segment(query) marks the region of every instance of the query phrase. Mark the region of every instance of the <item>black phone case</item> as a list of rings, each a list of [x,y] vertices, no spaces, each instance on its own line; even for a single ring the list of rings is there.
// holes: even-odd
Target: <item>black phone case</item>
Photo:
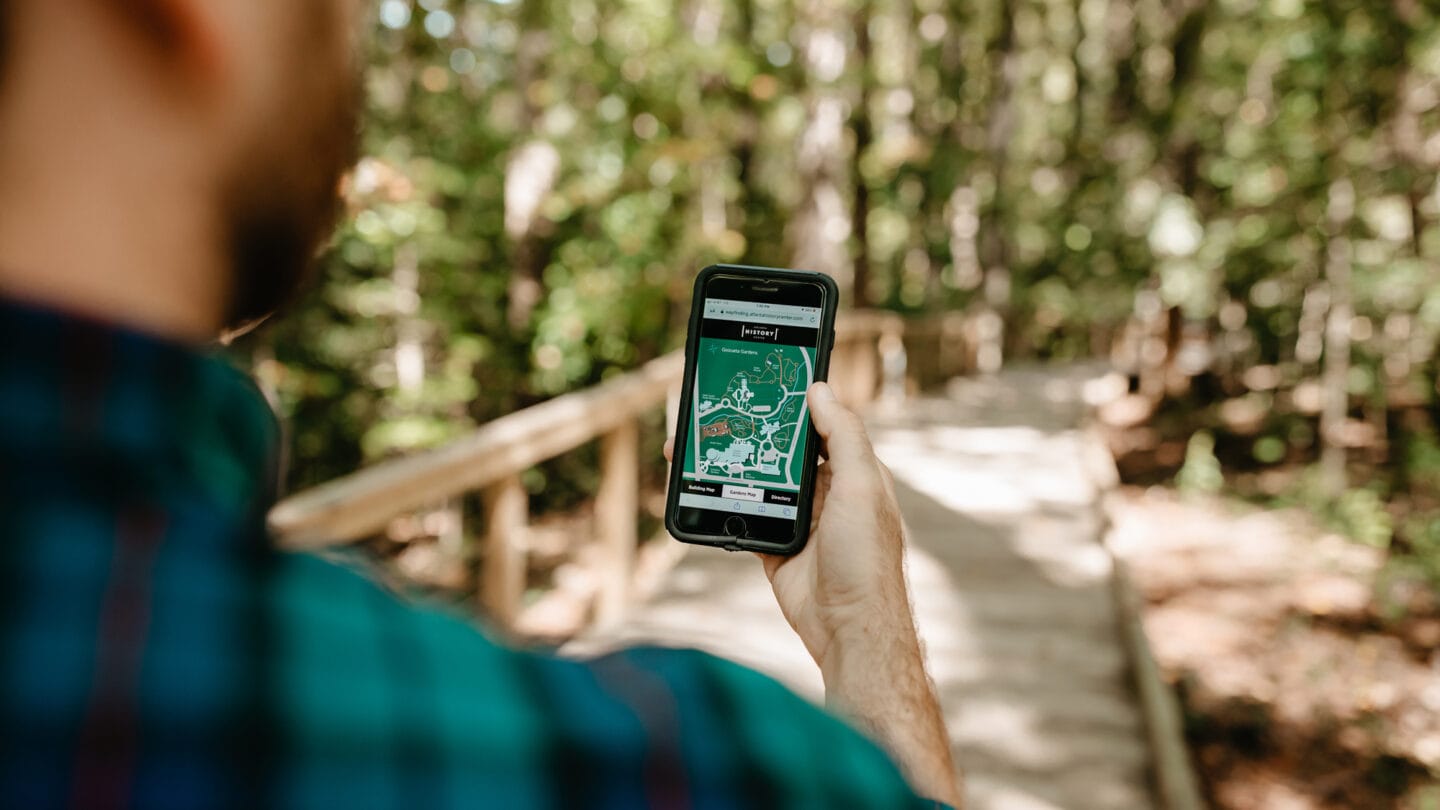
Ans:
[[[684,376],[676,422],[675,448],[686,447],[690,425],[685,416],[690,413],[695,379],[699,328],[703,313],[702,303],[707,282],[715,275],[794,279],[818,283],[826,289],[826,300],[822,310],[820,341],[817,351],[815,381],[826,381],[835,337],[834,326],[840,292],[832,277],[819,272],[736,265],[712,265],[702,270],[695,280],[685,351]],[[809,534],[819,447],[819,441],[812,421],[807,426],[806,454],[796,519],[797,530],[794,540],[787,544],[772,543],[727,535],[696,534],[679,529],[676,518],[683,463],[678,457],[671,466],[665,514],[665,525],[668,532],[682,542],[719,547],[733,551],[744,550],[783,555],[793,555],[804,548]]]

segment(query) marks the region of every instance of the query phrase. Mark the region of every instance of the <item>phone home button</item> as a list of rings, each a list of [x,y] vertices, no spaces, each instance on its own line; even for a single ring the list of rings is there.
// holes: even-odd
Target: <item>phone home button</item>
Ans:
[[[724,531],[728,536],[739,537],[745,534],[746,527],[746,522],[744,518],[736,516],[731,516],[724,522]]]

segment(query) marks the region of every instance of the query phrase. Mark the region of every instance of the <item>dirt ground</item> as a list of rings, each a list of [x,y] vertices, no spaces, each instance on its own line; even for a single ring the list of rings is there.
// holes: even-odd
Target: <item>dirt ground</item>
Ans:
[[[1268,511],[1222,499],[1185,499],[1168,489],[1125,487],[1112,494],[1107,505],[1113,524],[1112,545],[1128,562],[1146,605],[1145,627],[1159,665],[1180,696],[1195,764],[1212,807],[1228,810],[1294,810],[1342,808],[1440,810],[1440,615],[1427,611],[1399,619],[1381,615],[1374,598],[1383,567],[1383,553],[1320,530],[1303,515],[1289,511]]]

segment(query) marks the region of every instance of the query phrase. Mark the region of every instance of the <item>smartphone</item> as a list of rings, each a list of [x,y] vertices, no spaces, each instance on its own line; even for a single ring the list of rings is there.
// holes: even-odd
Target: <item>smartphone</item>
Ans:
[[[825,380],[833,342],[838,290],[832,278],[816,272],[716,264],[701,271],[695,283],[665,520],[668,532],[682,542],[777,554],[795,554],[805,546],[809,531],[819,444],[808,411],[807,390],[812,381]]]

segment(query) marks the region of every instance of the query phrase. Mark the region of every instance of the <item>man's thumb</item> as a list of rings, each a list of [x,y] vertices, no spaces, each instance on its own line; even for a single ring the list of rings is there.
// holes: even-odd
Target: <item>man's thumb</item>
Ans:
[[[817,431],[825,442],[827,452],[832,461],[862,455],[868,450],[868,443],[860,418],[838,401],[832,388],[826,382],[816,382],[809,388],[808,397],[812,419]]]

